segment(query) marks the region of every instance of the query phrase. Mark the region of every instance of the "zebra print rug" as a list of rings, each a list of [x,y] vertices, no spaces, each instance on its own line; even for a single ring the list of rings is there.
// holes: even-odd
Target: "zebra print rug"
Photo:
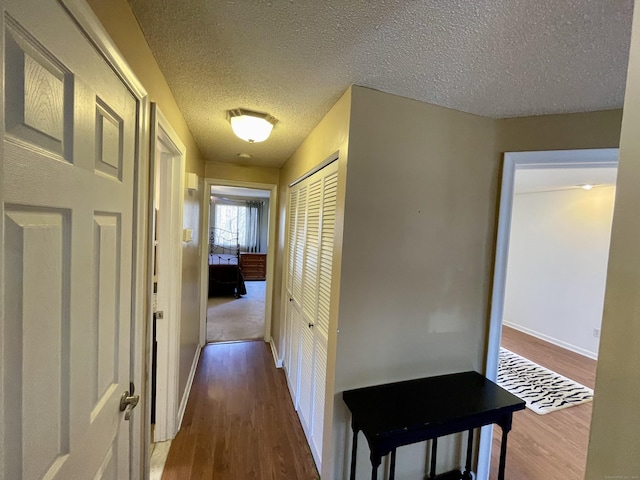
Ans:
[[[593,397],[593,390],[530,361],[506,349],[500,348],[498,375],[496,383],[526,402],[526,407],[538,414],[546,414],[551,412],[591,401]]]

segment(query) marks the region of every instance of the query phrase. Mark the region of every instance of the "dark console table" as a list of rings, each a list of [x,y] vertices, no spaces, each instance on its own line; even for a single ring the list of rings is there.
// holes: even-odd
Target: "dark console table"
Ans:
[[[401,446],[432,439],[432,449],[429,479],[471,480],[471,464],[473,445],[474,429],[491,424],[498,424],[502,430],[502,439],[498,480],[504,480],[507,436],[511,428],[513,412],[524,409],[526,403],[476,372],[464,372],[357,389],[343,392],[343,398],[352,415],[353,442],[351,464],[351,480],[355,480],[358,431],[362,431],[369,444],[373,480],[377,479],[377,471],[383,457],[391,453],[389,480],[394,479],[396,449]],[[443,436],[464,431],[469,431],[464,472],[459,470],[436,475],[437,438]]]

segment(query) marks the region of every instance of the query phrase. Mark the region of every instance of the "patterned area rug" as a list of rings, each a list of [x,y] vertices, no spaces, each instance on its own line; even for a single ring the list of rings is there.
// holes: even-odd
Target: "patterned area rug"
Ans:
[[[538,414],[546,414],[561,409],[577,405],[591,401],[593,397],[593,390],[530,361],[502,347],[500,353],[497,383],[510,392],[525,401],[527,407]]]

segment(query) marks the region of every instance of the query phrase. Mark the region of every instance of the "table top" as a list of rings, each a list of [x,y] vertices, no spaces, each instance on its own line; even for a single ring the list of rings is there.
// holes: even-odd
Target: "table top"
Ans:
[[[351,412],[355,427],[363,432],[370,442],[379,439],[398,437],[408,437],[398,441],[398,445],[405,444],[422,439],[432,438],[493,423],[507,417],[510,423],[512,412],[525,409],[525,402],[476,372],[463,372],[362,388],[343,392],[343,399]]]

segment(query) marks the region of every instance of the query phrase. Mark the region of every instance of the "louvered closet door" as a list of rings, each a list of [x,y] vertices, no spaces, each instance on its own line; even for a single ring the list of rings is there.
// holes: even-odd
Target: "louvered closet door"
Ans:
[[[309,184],[306,188],[308,195],[307,202],[305,249],[303,259],[303,273],[302,282],[303,286],[301,326],[302,338],[299,405],[299,412],[304,429],[309,438],[312,434],[313,423],[314,389],[314,334],[313,329],[316,321],[318,301],[317,303],[318,263],[320,220],[321,216],[323,179],[321,175],[317,174],[309,178]]]
[[[287,288],[288,300],[285,331],[288,353],[285,361],[290,387],[301,421],[315,460],[320,469],[326,388],[327,348],[331,299],[331,287],[335,225],[337,182],[337,161],[333,163],[291,188],[289,199]]]
[[[327,352],[331,298],[331,283],[332,277],[337,191],[337,161],[324,169],[324,176],[322,180],[322,203],[319,240],[318,263],[317,311],[314,329],[314,400],[312,416],[312,449],[316,451],[319,458],[321,458],[326,384]]]
[[[303,295],[303,275],[306,229],[307,191],[306,184],[301,183],[290,191],[289,215],[289,245],[287,274],[287,293],[288,299],[286,324],[288,325],[289,334],[287,379],[295,408],[298,409],[300,385],[300,328],[302,313],[301,303]]]
[[[296,390],[297,381],[293,375],[293,370],[294,356],[297,360],[297,346],[294,350],[294,339],[292,321],[293,279],[293,273],[295,262],[295,240],[297,204],[298,193],[297,189],[290,189],[287,211],[288,224],[287,225],[287,261],[286,284],[285,346],[284,359],[284,365],[287,379],[294,403],[297,395]]]

